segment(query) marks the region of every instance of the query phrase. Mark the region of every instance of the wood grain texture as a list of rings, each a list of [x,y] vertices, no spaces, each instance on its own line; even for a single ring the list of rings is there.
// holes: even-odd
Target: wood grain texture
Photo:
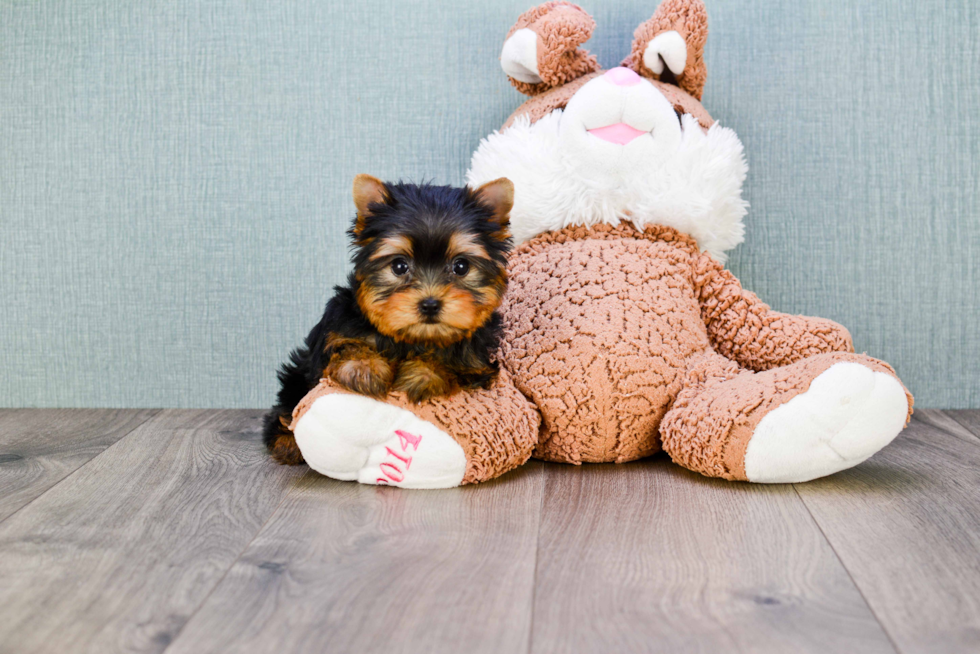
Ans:
[[[111,446],[69,477],[0,525],[0,651],[20,654],[61,651],[102,653],[122,651],[162,652],[278,506],[288,485],[301,471],[271,464],[259,442],[260,414],[255,411],[164,411]]]
[[[534,462],[490,484],[447,491],[404,491],[331,481],[303,468],[282,468],[269,462],[259,440],[258,411],[164,411],[153,417],[136,411],[0,411],[0,452],[38,459],[48,489],[0,523],[0,653],[71,652],[415,652],[898,652],[904,654],[980,652],[980,411],[917,410],[911,426],[891,445],[862,466],[829,478],[795,486],[760,486],[705,479],[661,458],[619,466],[562,466]],[[1,464],[0,484],[11,480]]]
[[[30,502],[121,438],[160,411],[153,410],[49,409],[11,409],[0,411],[0,522]]]
[[[930,413],[944,415],[966,428],[974,437],[980,441],[980,410],[964,410],[942,411],[934,410]]]
[[[542,464],[534,462],[493,482],[445,491],[409,491],[334,481],[312,473],[298,483],[274,517],[174,643],[166,654],[213,652],[285,653],[304,652],[508,652],[526,652],[530,627],[536,543],[543,483]]]
[[[915,408],[914,415],[917,421],[936,428],[950,436],[958,438],[969,444],[980,444],[980,411],[957,410],[921,409]]]
[[[703,478],[661,458],[630,464],[548,468],[537,569],[531,652],[894,652],[890,643],[791,486],[753,485]]]
[[[888,447],[864,464],[834,476],[795,487],[878,618],[903,654],[972,653],[980,652],[980,444],[953,430],[944,429],[948,418],[917,410],[909,427]]]

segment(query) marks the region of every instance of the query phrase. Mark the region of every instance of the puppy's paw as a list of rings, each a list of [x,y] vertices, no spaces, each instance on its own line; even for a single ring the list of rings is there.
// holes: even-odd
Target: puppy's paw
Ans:
[[[436,396],[451,394],[455,390],[456,386],[452,378],[452,373],[437,363],[419,359],[410,359],[401,363],[394,384],[394,390],[406,392],[411,402],[417,403]]]
[[[499,366],[493,364],[485,367],[456,371],[456,377],[460,386],[465,389],[487,389],[491,387],[499,374]]]
[[[331,378],[346,389],[359,394],[381,398],[388,394],[391,387],[394,371],[390,362],[378,355],[373,356],[343,359],[332,362],[327,372]]]

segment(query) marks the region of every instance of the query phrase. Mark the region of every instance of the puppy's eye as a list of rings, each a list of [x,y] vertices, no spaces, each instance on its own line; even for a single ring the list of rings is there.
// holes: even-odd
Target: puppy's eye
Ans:
[[[391,270],[394,275],[398,276],[402,276],[408,273],[409,267],[408,262],[402,258],[398,258],[391,262]]]
[[[460,277],[465,276],[468,272],[470,268],[470,263],[464,258],[456,258],[452,264],[452,270],[453,274]]]

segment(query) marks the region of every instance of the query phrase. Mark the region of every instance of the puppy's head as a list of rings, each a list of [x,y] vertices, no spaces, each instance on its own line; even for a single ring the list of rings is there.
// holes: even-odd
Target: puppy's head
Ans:
[[[358,216],[349,233],[353,239],[356,298],[363,313],[380,332],[402,342],[443,347],[467,338],[487,321],[499,305],[506,287],[506,255],[510,248],[509,213],[513,203],[513,185],[506,178],[489,182],[476,189],[410,184],[386,184],[368,175],[359,175],[354,179],[353,194]]]

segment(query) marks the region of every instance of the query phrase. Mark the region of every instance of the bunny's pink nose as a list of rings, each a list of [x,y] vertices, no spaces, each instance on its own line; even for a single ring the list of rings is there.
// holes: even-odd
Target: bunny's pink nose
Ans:
[[[637,73],[630,69],[623,67],[616,67],[607,71],[603,76],[610,82],[618,86],[631,86],[640,82],[641,78]]]

